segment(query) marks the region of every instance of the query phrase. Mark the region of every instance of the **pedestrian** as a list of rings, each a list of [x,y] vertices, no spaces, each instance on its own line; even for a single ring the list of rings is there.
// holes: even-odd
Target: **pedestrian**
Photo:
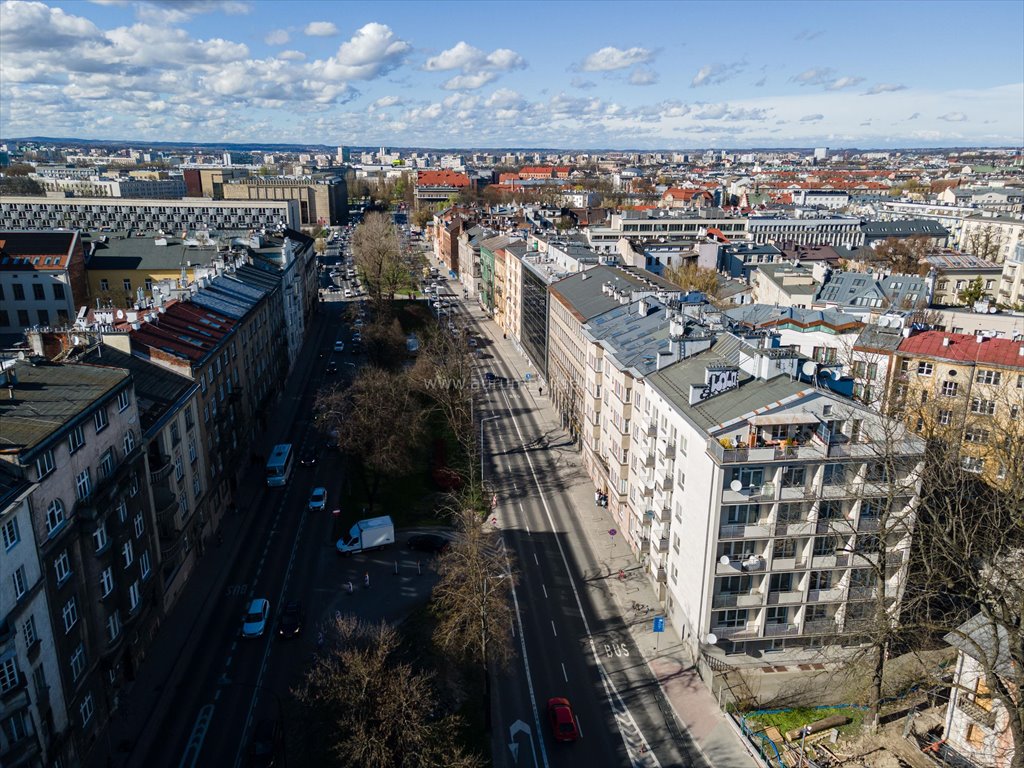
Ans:
[[[595,504],[596,506],[600,506],[600,492],[596,491],[595,492]]]
[[[347,594],[352,595],[354,591],[354,586],[350,579],[346,584]]]
[[[370,586],[370,577],[368,571],[364,573],[364,587],[368,589]]]
[[[541,386],[538,391],[539,395],[539,396],[543,396],[543,387]]]

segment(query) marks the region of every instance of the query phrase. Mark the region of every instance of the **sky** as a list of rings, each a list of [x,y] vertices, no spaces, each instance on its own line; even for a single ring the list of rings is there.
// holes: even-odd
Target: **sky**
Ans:
[[[0,4],[0,137],[46,136],[135,141],[237,142],[450,148],[678,149],[772,147],[879,148],[1024,145],[1024,2],[1017,0],[930,1],[702,2],[525,2],[316,2],[257,0],[75,0],[67,3],[3,0]]]

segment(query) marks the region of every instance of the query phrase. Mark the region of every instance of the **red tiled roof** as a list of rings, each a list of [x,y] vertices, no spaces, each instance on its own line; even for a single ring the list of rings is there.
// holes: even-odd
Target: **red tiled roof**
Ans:
[[[70,264],[78,242],[78,233],[74,231],[0,231],[0,268],[11,270],[66,270]]]
[[[708,236],[714,237],[716,239],[720,242],[727,244],[731,242],[730,240],[719,228],[709,227],[707,231]]]
[[[462,187],[470,186],[470,180],[467,175],[447,170],[441,171],[418,171],[417,184],[420,186],[439,186]]]
[[[159,315],[157,322],[142,322],[139,329],[130,332],[132,347],[149,347],[194,361],[200,361],[218,346],[224,338],[231,333],[235,325],[235,321],[186,301],[181,301],[167,306],[164,313]]]
[[[1024,342],[997,338],[987,338],[980,342],[972,334],[957,334],[938,331],[925,331],[911,336],[901,342],[897,352],[906,355],[922,355],[957,362],[987,363],[991,364],[1024,369],[1024,356],[1020,351],[1024,346]],[[943,346],[943,339],[949,339],[949,346]]]

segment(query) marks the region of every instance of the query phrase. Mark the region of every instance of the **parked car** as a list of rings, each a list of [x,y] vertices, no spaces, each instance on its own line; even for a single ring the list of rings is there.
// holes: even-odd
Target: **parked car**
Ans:
[[[411,550],[432,553],[443,553],[450,545],[450,541],[442,535],[427,533],[410,536],[406,543],[406,547]]]
[[[300,466],[312,467],[317,464],[319,456],[319,451],[314,447],[310,447],[303,452],[300,458]]]
[[[311,511],[320,511],[326,509],[326,504],[327,492],[325,488],[321,487],[315,487],[312,491],[308,501],[308,509]]]
[[[344,348],[344,343],[341,339],[337,339],[334,344],[334,352],[343,352],[345,347]]]
[[[325,373],[330,374],[336,374],[338,369],[337,370],[337,365],[334,361],[330,361],[326,367]]]
[[[253,638],[259,637],[264,634],[270,610],[270,604],[268,600],[263,598],[256,598],[250,602],[243,620],[242,633],[242,637]]]
[[[347,298],[353,298],[355,294],[351,288],[345,288],[344,291],[344,297]]]
[[[300,601],[289,601],[282,612],[278,624],[278,635],[283,638],[288,638],[297,636],[301,632],[304,621],[304,611]]]
[[[554,739],[560,742],[571,742],[579,739],[579,731],[571,704],[568,699],[561,697],[556,697],[548,699],[547,708],[548,716]]]

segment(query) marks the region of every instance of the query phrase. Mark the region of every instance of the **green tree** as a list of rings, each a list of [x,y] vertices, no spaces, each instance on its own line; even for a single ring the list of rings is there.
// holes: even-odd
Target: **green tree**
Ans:
[[[974,279],[962,290],[957,294],[957,298],[964,306],[971,306],[985,297],[985,293],[982,276],[979,276]]]

